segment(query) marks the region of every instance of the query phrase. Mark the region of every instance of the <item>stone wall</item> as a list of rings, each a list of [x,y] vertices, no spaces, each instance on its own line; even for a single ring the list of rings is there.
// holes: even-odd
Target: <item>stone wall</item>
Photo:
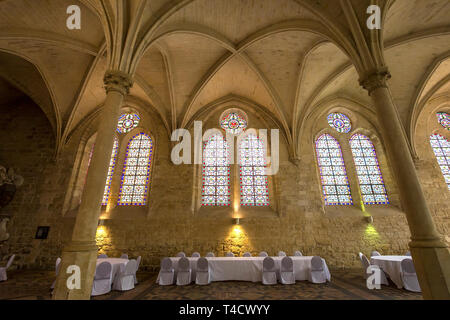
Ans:
[[[282,148],[279,172],[275,178],[276,189],[275,194],[279,206],[274,210],[255,208],[247,210],[241,224],[237,226],[233,224],[231,211],[219,214],[202,209],[193,211],[194,167],[190,165],[175,166],[170,161],[170,146],[165,129],[156,120],[152,129],[156,144],[148,206],[140,208],[125,207],[117,208],[107,214],[109,218],[98,228],[97,241],[100,253],[118,257],[123,251],[134,257],[141,255],[143,259],[142,266],[147,269],[157,269],[161,258],[183,251],[189,255],[198,250],[204,256],[209,250],[220,256],[229,251],[239,254],[249,251],[256,255],[263,250],[275,255],[280,249],[289,253],[299,249],[306,255],[319,255],[325,258],[331,268],[359,267],[358,251],[369,255],[372,250],[377,250],[384,254],[404,254],[408,249],[409,231],[404,213],[396,206],[366,207],[366,213],[355,207],[324,208],[317,169],[312,147],[302,154],[297,165],[289,161],[285,144]],[[19,191],[14,201],[0,213],[13,215],[9,230],[12,238],[3,246],[2,259],[6,259],[8,254],[15,253],[19,255],[14,266],[21,268],[33,268],[52,269],[63,247],[70,239],[75,218],[61,214],[82,133],[74,134],[58,158],[54,159],[54,137],[50,126],[43,113],[29,101],[12,108],[2,109],[0,121],[0,163],[16,167],[25,178],[25,184]],[[448,199],[439,195],[433,187],[438,176],[436,172],[429,174],[426,166],[419,171],[440,233],[449,235]],[[38,225],[50,226],[49,238],[45,240],[33,239]],[[373,224],[367,223],[364,217],[369,212],[374,218]]]

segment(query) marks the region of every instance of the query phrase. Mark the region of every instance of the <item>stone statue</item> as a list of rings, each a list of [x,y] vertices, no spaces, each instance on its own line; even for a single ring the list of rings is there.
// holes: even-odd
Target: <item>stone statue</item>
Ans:
[[[0,242],[2,242],[8,240],[10,235],[5,231],[7,231],[6,229],[7,223],[8,223],[10,219],[7,217],[6,217],[2,219],[0,223]]]
[[[15,194],[17,189],[23,184],[24,180],[22,176],[16,174],[13,168],[6,169],[5,167],[0,165],[0,208],[4,207],[11,202]]]

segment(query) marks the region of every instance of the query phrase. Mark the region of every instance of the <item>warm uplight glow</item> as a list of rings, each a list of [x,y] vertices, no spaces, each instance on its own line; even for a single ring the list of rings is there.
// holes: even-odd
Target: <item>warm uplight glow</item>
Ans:
[[[103,238],[107,235],[107,231],[105,226],[102,225],[97,228],[96,237],[97,241],[99,238]]]
[[[379,234],[373,225],[374,224],[368,224],[364,232],[364,239],[370,243],[373,247],[375,244],[376,243],[378,243],[380,239],[380,235]]]
[[[242,229],[241,227],[237,225],[237,226],[234,227],[233,232],[234,234],[238,236],[239,235],[242,233]]]
[[[235,225],[231,227],[231,228],[227,237],[225,241],[226,245],[225,251],[230,251],[240,256],[247,251],[252,252],[252,247],[249,240],[248,236],[244,230],[241,225]]]

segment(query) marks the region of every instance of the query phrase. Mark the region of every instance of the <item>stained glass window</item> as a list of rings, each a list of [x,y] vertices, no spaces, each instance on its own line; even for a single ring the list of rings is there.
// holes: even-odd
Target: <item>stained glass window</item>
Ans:
[[[120,133],[127,133],[137,127],[140,121],[140,119],[138,115],[134,113],[125,113],[120,116],[118,122],[117,131]]]
[[[234,135],[238,135],[239,134],[244,130],[245,130],[247,126],[247,122],[246,121],[242,116],[235,112],[230,112],[232,113],[229,113],[221,119],[220,124],[223,129],[230,133]]]
[[[430,142],[433,150],[435,154],[436,158],[449,189],[450,191],[450,142],[446,138],[442,136],[437,134],[433,134],[430,138]]]
[[[345,115],[341,113],[332,113],[330,114],[329,114],[327,119],[330,126],[340,133],[349,133],[351,130],[351,123],[349,118]]]
[[[248,206],[269,206],[268,181],[265,172],[266,163],[264,143],[254,134],[249,134],[246,138],[241,141],[240,148],[240,176],[241,198],[241,205]]]
[[[120,186],[118,205],[131,205],[138,206],[145,205],[147,202],[148,187],[149,183],[152,154],[153,148],[152,139],[144,133],[138,133],[129,142],[127,147],[125,161],[122,175],[121,188]]]
[[[350,188],[340,146],[337,140],[329,134],[322,134],[316,141],[316,150],[320,172],[323,191],[326,205],[352,205],[353,203],[351,195]]]
[[[444,112],[440,112],[438,113],[437,114],[438,122],[445,128],[448,130],[450,130],[450,115],[448,113]]]
[[[370,139],[362,134],[354,134],[350,140],[350,144],[357,173],[362,197],[364,204],[388,204],[389,202],[383,179],[379,165],[375,149]]]
[[[228,145],[222,135],[216,134],[204,143],[203,158],[203,170],[202,203],[203,206],[230,206],[230,179],[229,154]]]
[[[115,138],[114,141],[113,148],[110,160],[110,163],[107,176],[102,203],[102,205],[107,205],[110,193],[111,183],[115,167],[117,156],[119,144],[119,142],[117,138]]]

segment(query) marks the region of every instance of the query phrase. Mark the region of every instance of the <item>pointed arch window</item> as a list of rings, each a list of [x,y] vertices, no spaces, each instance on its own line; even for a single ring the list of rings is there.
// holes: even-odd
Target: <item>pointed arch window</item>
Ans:
[[[449,191],[450,189],[450,142],[444,137],[438,134],[434,134],[430,136],[430,142],[438,163],[440,167],[445,180],[447,184]]]
[[[350,140],[350,144],[357,173],[361,194],[364,204],[389,204],[388,198],[375,149],[373,144],[367,136],[360,134],[354,134]]]
[[[328,134],[322,134],[316,141],[316,150],[322,185],[323,194],[325,198],[325,205],[353,205],[348,179],[340,145],[335,138]]]
[[[217,134],[212,136],[209,140],[204,143],[203,156],[203,167],[202,173],[203,177],[202,194],[202,206],[230,206],[230,178],[229,155],[229,148],[227,143],[221,134]]]
[[[241,205],[248,206],[269,206],[268,180],[265,171],[266,164],[265,155],[265,149],[263,141],[253,134],[250,134],[241,141],[239,150],[240,158],[240,174],[241,196]]]
[[[119,193],[118,205],[128,205],[141,206],[147,203],[148,190],[149,184],[151,163],[153,150],[153,146],[152,139],[146,134],[141,132],[132,137],[129,142],[127,147],[126,154],[121,181],[121,185]]]
[[[110,161],[105,187],[104,192],[102,203],[102,205],[107,205],[108,203],[109,198],[110,194],[111,186],[112,179],[115,168],[117,158],[119,143],[117,137],[115,137],[111,156]]]

